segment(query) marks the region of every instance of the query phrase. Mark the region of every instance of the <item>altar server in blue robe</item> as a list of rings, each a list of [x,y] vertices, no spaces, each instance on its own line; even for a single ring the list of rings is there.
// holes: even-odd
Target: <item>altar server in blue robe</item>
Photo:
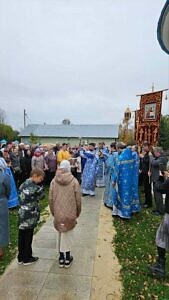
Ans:
[[[105,189],[104,193],[103,200],[105,206],[112,209],[113,205],[113,200],[116,196],[117,199],[117,193],[115,188],[113,187],[112,182],[112,177],[115,171],[115,158],[118,154],[116,151],[116,144],[115,142],[110,145],[110,151],[108,155],[108,157],[105,163]]]
[[[99,187],[104,187],[105,185],[105,164],[108,157],[108,151],[107,147],[105,147],[104,143],[99,143],[98,149],[96,151],[96,156],[98,160],[98,166],[96,178],[96,186]]]
[[[82,176],[82,184],[81,184],[83,196],[88,196],[86,195],[95,196],[95,187],[96,181],[97,167],[98,161],[95,154],[95,145],[94,143],[90,143],[89,145],[89,149],[90,150],[81,152],[81,156],[86,158],[86,162],[84,168]]]

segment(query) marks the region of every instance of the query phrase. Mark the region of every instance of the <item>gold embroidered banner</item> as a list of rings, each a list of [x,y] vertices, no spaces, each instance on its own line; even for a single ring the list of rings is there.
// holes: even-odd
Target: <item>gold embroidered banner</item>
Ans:
[[[163,91],[157,91],[159,92],[154,92],[142,95],[141,94],[140,105],[140,109],[136,111],[135,116],[135,135],[136,141],[138,145],[142,146],[142,145],[144,141],[148,141],[150,145],[154,146],[158,144],[159,133],[159,129],[161,114],[162,97]]]

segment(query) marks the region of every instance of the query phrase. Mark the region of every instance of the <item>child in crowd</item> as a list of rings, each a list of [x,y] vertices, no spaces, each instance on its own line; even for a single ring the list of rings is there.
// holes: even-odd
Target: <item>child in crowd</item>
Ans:
[[[20,186],[18,194],[19,194],[19,203],[20,207],[18,213],[18,223],[19,227],[18,240],[18,264],[30,265],[38,260],[38,257],[32,257],[32,243],[34,228],[36,227],[40,217],[39,203],[38,203],[41,198],[43,194],[43,190],[42,186],[37,185],[42,182],[44,178],[44,172],[40,169],[34,168],[31,172],[30,177]]]
[[[77,218],[79,217],[81,210],[81,193],[79,184],[77,180],[71,173],[71,169],[70,162],[64,159],[60,164],[57,171],[55,176],[50,185],[49,194],[49,204],[50,210],[54,218],[54,225],[55,229],[59,232],[58,239],[60,256],[59,257],[59,267],[64,268],[62,267],[69,268],[72,264],[73,260],[73,256],[71,254],[72,247],[74,242],[74,230],[73,230],[77,223]]]

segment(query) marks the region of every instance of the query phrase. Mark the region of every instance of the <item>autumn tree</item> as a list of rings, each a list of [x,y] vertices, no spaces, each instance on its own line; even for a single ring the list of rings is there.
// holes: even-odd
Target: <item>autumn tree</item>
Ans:
[[[121,141],[128,145],[132,145],[135,144],[134,135],[134,129],[132,128],[127,129],[125,126],[120,125],[119,128],[119,141]]]

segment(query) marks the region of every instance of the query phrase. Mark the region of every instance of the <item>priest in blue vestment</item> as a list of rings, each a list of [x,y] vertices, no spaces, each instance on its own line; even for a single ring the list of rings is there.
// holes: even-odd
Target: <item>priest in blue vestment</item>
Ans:
[[[87,195],[94,196],[95,196],[95,187],[96,181],[97,167],[98,161],[95,154],[95,145],[94,143],[90,143],[89,145],[89,149],[88,151],[84,151],[80,153],[81,156],[86,158],[86,162],[84,168],[82,176],[82,184],[81,184],[83,196],[89,196]]]
[[[140,159],[137,150],[137,145],[133,145],[135,146],[132,146],[133,165],[133,176],[132,193],[132,213],[136,213],[140,211],[141,208],[139,200],[139,193],[138,189],[139,183],[139,171]]]
[[[134,162],[131,148],[125,148],[125,145],[121,142],[119,146],[120,153],[119,153],[117,162],[116,166],[116,170],[115,174],[112,179],[113,179],[112,183],[115,187],[117,192],[117,198],[114,198],[113,203],[113,210],[112,215],[121,217],[123,219],[129,219],[131,218],[132,210],[132,191]]]

